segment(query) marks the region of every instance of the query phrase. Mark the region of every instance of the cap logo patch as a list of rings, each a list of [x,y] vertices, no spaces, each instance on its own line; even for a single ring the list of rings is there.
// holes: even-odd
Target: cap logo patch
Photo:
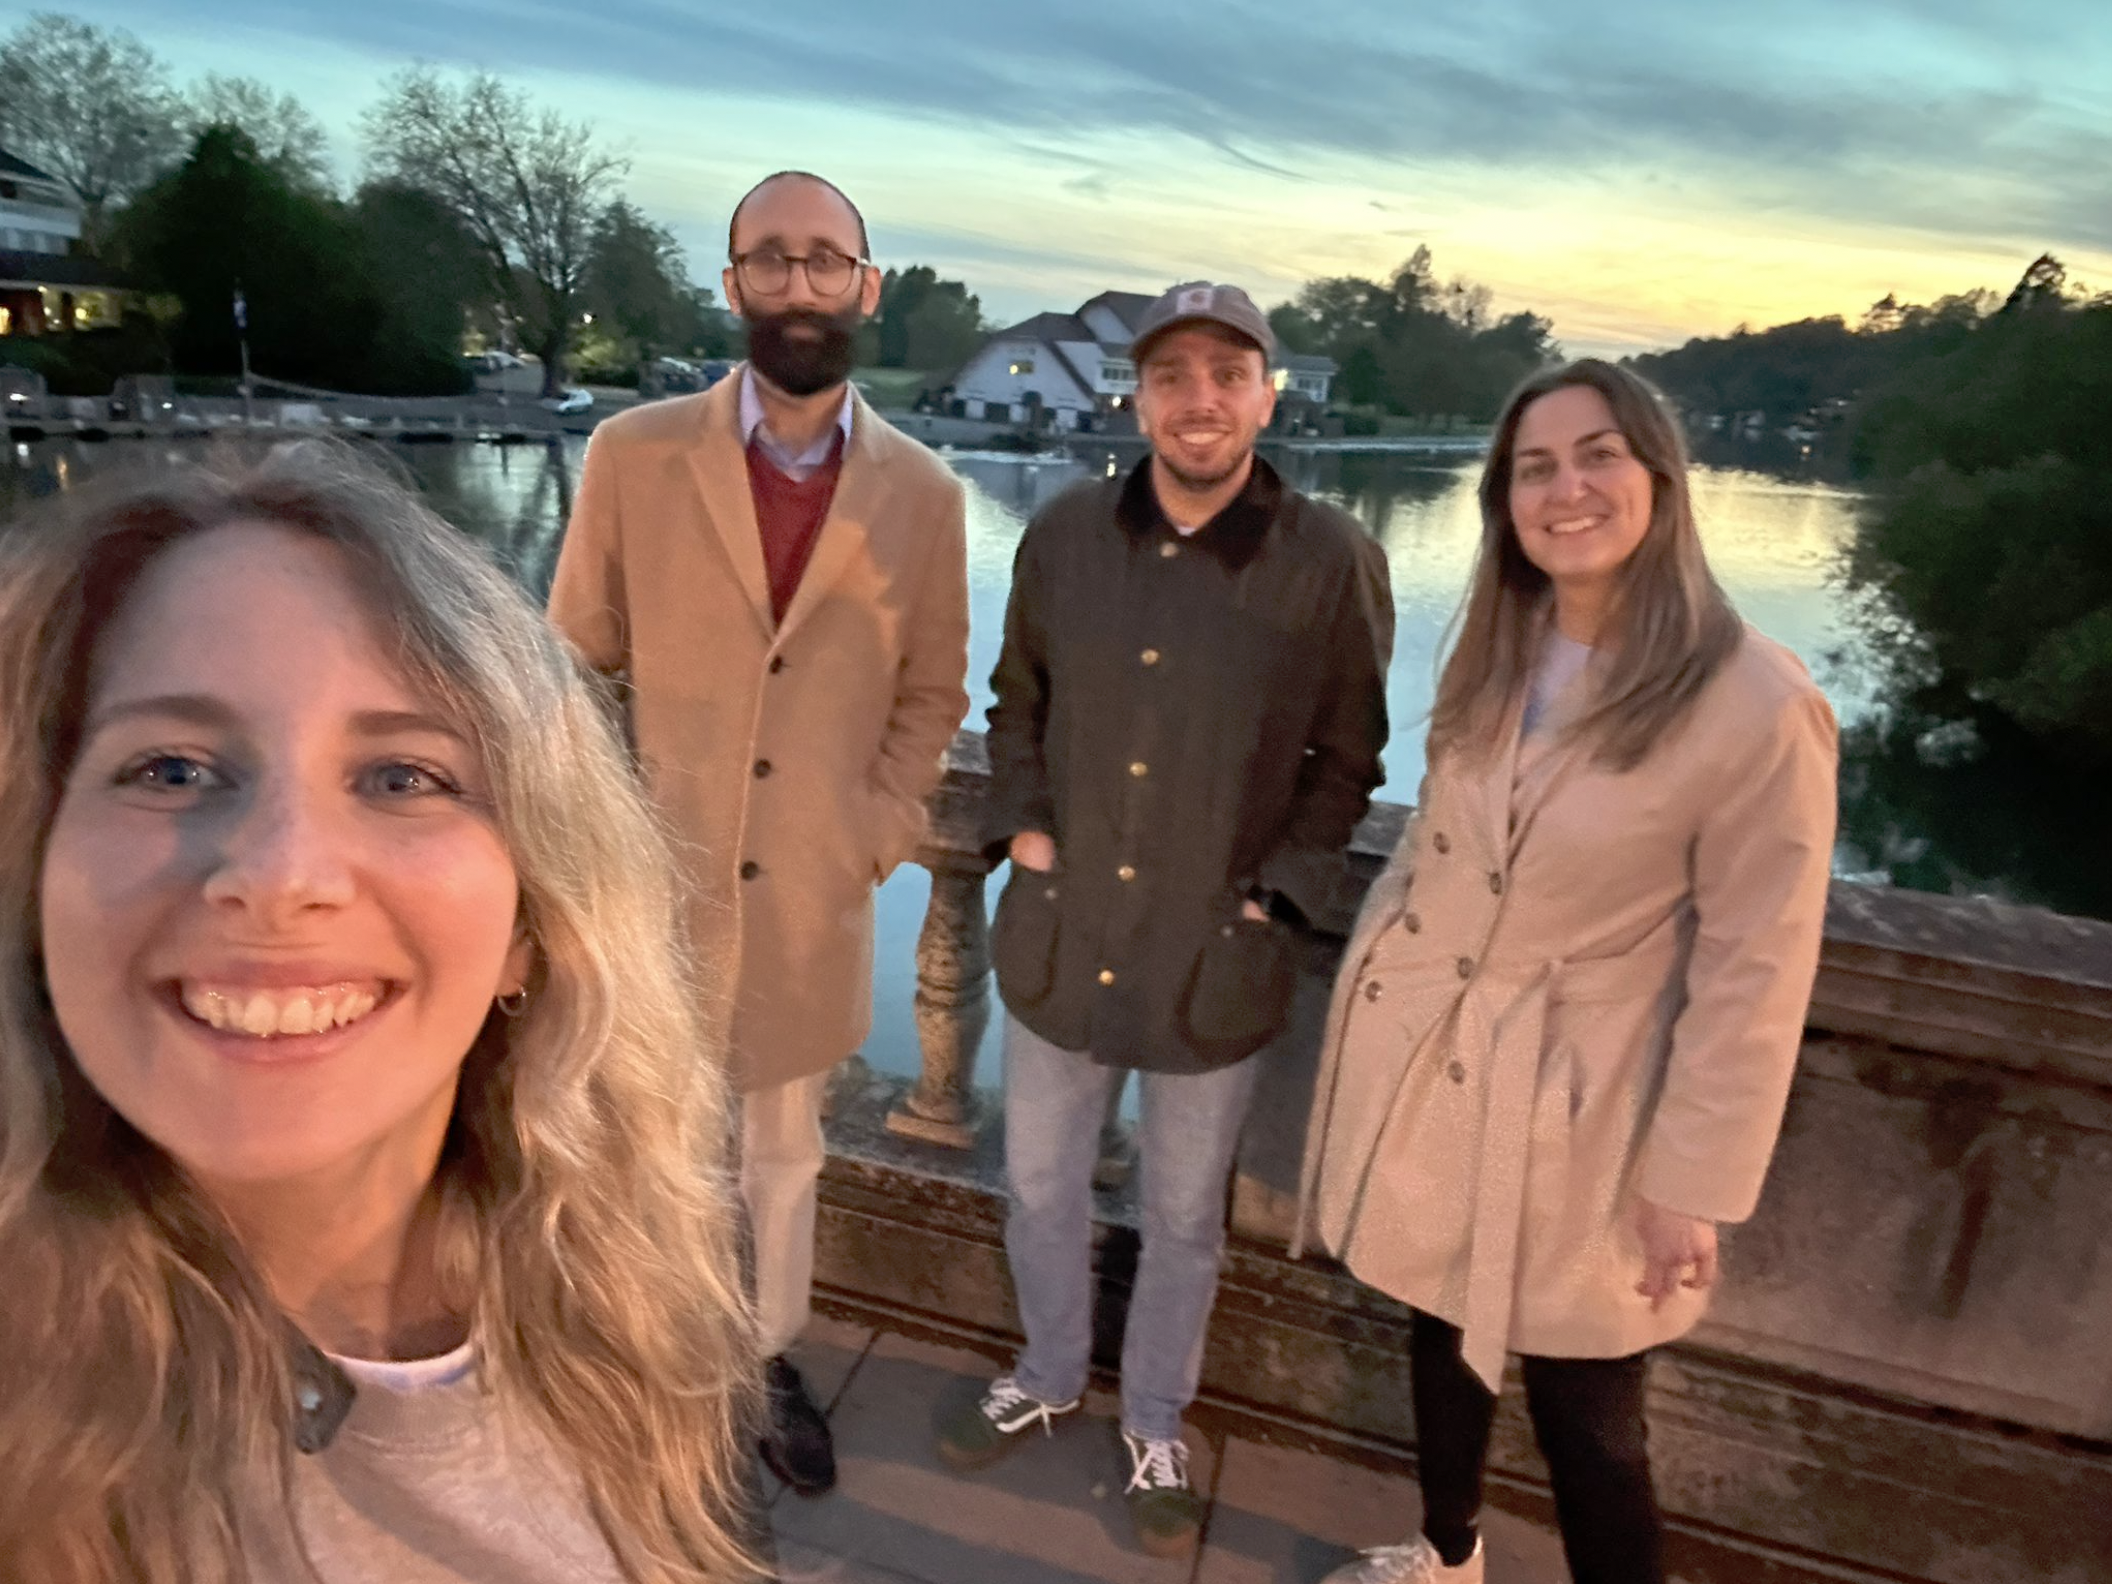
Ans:
[[[1215,289],[1209,286],[1191,287],[1181,292],[1177,300],[1177,311],[1181,313],[1206,313],[1211,311],[1214,305]]]

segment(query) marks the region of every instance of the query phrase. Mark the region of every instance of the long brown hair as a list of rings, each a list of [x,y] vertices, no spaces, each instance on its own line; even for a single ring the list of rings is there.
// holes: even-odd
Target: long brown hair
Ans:
[[[303,444],[75,492],[17,525],[0,544],[0,1273],[0,1558],[51,1584],[219,1584],[245,1577],[241,1537],[258,1515],[235,1492],[291,1488],[295,1411],[287,1322],[227,1223],[170,1158],[118,1116],[86,1080],[58,1029],[45,986],[35,904],[44,845],[68,771],[97,637],[142,571],[166,546],[239,520],[264,521],[327,541],[343,552],[412,684],[462,727],[481,753],[538,962],[517,1017],[491,1016],[467,1056],[439,1173],[439,1274],[470,1320],[493,1406],[536,1423],[573,1470],[625,1576],[639,1584],[750,1579],[745,1438],[758,1368],[738,1270],[722,1056],[707,1046],[681,946],[671,864],[606,712],[533,608],[481,553],[400,485],[338,447]]]
[[[1595,673],[1592,701],[1568,730],[1595,739],[1595,758],[1620,769],[1633,768],[1684,712],[1742,640],[1743,625],[1708,566],[1693,517],[1684,444],[1678,425],[1651,387],[1627,369],[1596,359],[1584,359],[1531,376],[1510,394],[1498,419],[1479,486],[1483,532],[1465,598],[1455,619],[1431,717],[1429,756],[1493,752],[1508,712],[1527,685],[1551,616],[1551,580],[1523,553],[1509,507],[1518,427],[1528,407],[1557,390],[1583,386],[1604,397],[1631,451],[1652,476],[1652,510],[1645,536],[1622,568],[1614,619],[1618,642]]]

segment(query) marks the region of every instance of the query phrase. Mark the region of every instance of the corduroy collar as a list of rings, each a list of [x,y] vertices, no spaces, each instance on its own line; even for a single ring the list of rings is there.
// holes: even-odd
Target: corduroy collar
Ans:
[[[1248,480],[1239,494],[1189,538],[1199,547],[1211,551],[1230,569],[1239,570],[1254,558],[1281,508],[1285,492],[1280,476],[1257,454]],[[1135,538],[1179,537],[1160,505],[1150,480],[1151,456],[1148,452],[1126,477],[1115,511],[1119,524]]]

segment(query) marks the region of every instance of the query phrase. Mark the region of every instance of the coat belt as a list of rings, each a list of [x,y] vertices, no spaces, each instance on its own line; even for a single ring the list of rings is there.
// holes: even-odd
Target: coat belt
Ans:
[[[1557,959],[1520,970],[1487,963],[1460,1003],[1456,1036],[1466,1049],[1490,1051],[1468,1255],[1462,1358],[1492,1392],[1500,1390],[1516,1293],[1533,1109],[1538,1088],[1549,1003],[1558,996],[1565,1003],[1617,1002],[1657,995],[1680,956],[1678,935],[1666,928],[1619,956],[1571,961]],[[1517,992],[1510,998],[1489,993],[1507,987]]]

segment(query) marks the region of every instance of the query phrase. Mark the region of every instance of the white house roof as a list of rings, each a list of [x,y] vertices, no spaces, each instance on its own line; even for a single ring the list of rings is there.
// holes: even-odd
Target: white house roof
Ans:
[[[61,185],[57,178],[0,147],[0,176],[23,178],[45,182],[54,185]]]

